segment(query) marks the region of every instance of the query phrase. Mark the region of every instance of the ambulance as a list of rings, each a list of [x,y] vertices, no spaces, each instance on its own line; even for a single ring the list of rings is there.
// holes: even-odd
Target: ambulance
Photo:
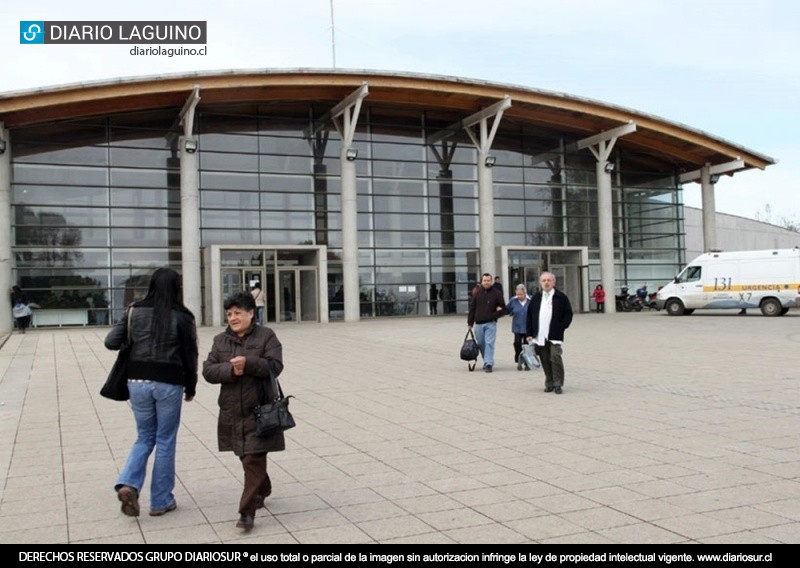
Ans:
[[[789,249],[732,252],[711,251],[698,256],[671,281],[657,291],[656,304],[659,309],[664,308],[669,315],[690,315],[695,309],[759,309],[764,316],[784,316],[791,307],[800,308],[800,247]]]

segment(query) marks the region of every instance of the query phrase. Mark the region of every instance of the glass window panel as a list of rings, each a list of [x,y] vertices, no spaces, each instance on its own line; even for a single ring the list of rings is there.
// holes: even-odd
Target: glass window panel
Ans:
[[[453,218],[453,223],[455,231],[477,231],[479,227],[479,219],[477,216],[455,215]]]
[[[112,227],[130,226],[135,227],[155,227],[159,228],[168,226],[169,218],[170,214],[177,215],[177,212],[173,213],[166,209],[147,209],[143,208],[139,209],[131,208],[113,208],[111,211]]]
[[[201,229],[202,246],[206,246],[214,244],[229,244],[233,243],[240,244],[261,244],[259,229],[252,229],[242,230],[238,229]]]
[[[500,165],[500,159],[498,158],[496,165],[491,168],[492,175],[494,182],[515,182],[522,183],[523,179],[523,167],[516,167]]]
[[[428,266],[428,255],[427,251],[413,250],[393,250],[375,249],[376,264],[380,266]]]
[[[200,168],[205,171],[227,171],[250,172],[259,172],[259,157],[255,154],[235,154],[211,152],[206,151],[199,153],[199,160]]]
[[[228,173],[200,171],[200,183],[201,191],[205,189],[226,190],[259,190],[259,178],[256,174],[238,173]]]
[[[310,157],[299,157],[284,155],[261,154],[259,158],[261,171],[269,172],[290,173],[313,173],[313,161]]]
[[[380,230],[424,230],[426,227],[426,217],[423,215],[389,214],[374,214],[375,226]]]
[[[202,132],[199,137],[199,146],[202,151],[206,152],[211,151],[219,151],[254,154],[258,152],[258,136],[243,134],[212,132]],[[252,126],[255,128],[255,119]]]
[[[206,190],[200,193],[200,199],[201,207],[205,209],[209,208],[226,209],[259,209],[260,194],[257,192],[214,191]]]
[[[420,162],[381,161],[374,160],[372,163],[372,171],[374,176],[379,177],[417,178],[421,178],[425,177],[424,163]]]
[[[14,247],[14,255],[17,268],[36,267],[71,267],[75,266],[104,267],[109,266],[109,252],[106,248],[98,250],[70,248],[35,248],[27,249]]]
[[[514,231],[524,232],[526,228],[526,221],[524,217],[510,216],[499,216],[495,218],[495,231],[511,232]]]
[[[304,231],[300,230],[265,230],[261,232],[262,242],[272,245],[291,244],[314,244],[314,232],[311,230]]]
[[[67,287],[71,288],[86,287],[96,288],[109,286],[110,271],[106,269],[92,269],[88,268],[77,270],[75,268],[65,269],[46,267],[41,267],[34,269],[23,269],[17,270],[18,279],[26,284],[20,284],[26,291],[31,288],[46,288]],[[83,303],[74,307],[84,307]]]
[[[112,249],[111,254],[112,264],[114,268],[126,266],[134,268],[151,267],[157,267],[164,266],[170,263],[175,263],[180,262],[181,258],[180,250],[154,249],[138,249]]]
[[[170,205],[169,200],[169,190],[134,189],[112,188],[111,192],[112,200],[112,205],[123,207],[154,207],[152,208],[166,207]],[[179,208],[179,189],[173,189],[174,197],[172,205]]]
[[[150,168],[167,167],[174,160],[172,151],[168,149],[125,148],[117,147],[110,148],[111,165],[115,167],[143,167]]]
[[[47,144],[35,145],[35,152],[24,153],[18,157],[17,152],[17,146],[14,147],[15,155],[15,161],[21,163],[44,164],[66,164],[104,166],[108,165],[108,153],[106,148],[102,146],[90,146],[64,147]]]
[[[544,201],[536,201],[526,200],[525,205],[525,214],[528,216],[549,216],[555,214],[554,210],[553,203]]]
[[[298,156],[312,156],[312,150],[308,141],[304,138],[269,136],[262,135],[259,139],[259,152],[263,154],[291,155]]]
[[[34,206],[36,207],[15,207],[15,217],[17,225],[37,225],[57,227],[66,226],[108,226],[108,208],[50,207]]]
[[[373,193],[380,194],[401,196],[420,197],[425,194],[425,184],[421,181],[393,180],[375,179],[373,182]]]
[[[217,210],[205,209],[201,211],[201,225],[203,229],[223,228],[227,227],[235,232],[237,230],[256,229],[260,228],[259,211],[225,210]]]
[[[260,177],[260,186],[262,191],[289,192],[313,192],[313,176],[287,175],[287,176],[272,174],[262,174]],[[328,184],[328,191],[338,190],[338,183],[332,183],[329,179]]]
[[[167,229],[149,228],[145,229],[137,228],[113,228],[111,231],[112,246],[131,246],[140,247],[169,246],[171,243],[180,244],[180,229]]]
[[[169,169],[152,170],[142,169],[138,169],[134,170],[130,169],[112,168],[111,172],[111,185],[120,187],[153,188],[162,189],[168,187],[171,181],[170,176],[174,179],[179,175],[179,169],[176,167]]]
[[[314,226],[314,215],[310,212],[285,211],[281,212],[261,212],[261,226],[265,229],[312,229]]]
[[[87,187],[28,185],[13,184],[13,198],[15,203],[22,205],[48,205],[56,203],[66,206],[108,206],[108,189],[103,187]]]
[[[374,233],[375,245],[379,247],[422,247],[427,246],[427,233],[422,232],[400,231],[382,231]]]
[[[302,210],[314,210],[314,197],[312,194],[290,193],[283,193],[263,192],[260,194],[261,200],[261,207],[265,209],[278,209],[290,211],[299,209]]]
[[[524,215],[525,210],[523,201],[508,200],[502,199],[494,199],[494,211],[496,215]]]
[[[522,185],[514,184],[499,184],[495,183],[493,187],[493,194],[495,198],[510,199],[520,199],[524,198],[524,188]]]
[[[59,166],[23,164],[14,162],[13,169],[13,178],[16,183],[65,185],[86,186],[104,186],[108,184],[107,168],[98,168],[69,166]]]
[[[421,162],[425,160],[425,153],[422,144],[404,144],[377,142],[373,142],[372,147],[372,158],[375,159],[405,161],[417,161]]]
[[[425,213],[426,201],[424,198],[418,198],[395,196],[389,196],[375,195],[373,198],[374,210],[377,212],[391,212],[418,213]]]

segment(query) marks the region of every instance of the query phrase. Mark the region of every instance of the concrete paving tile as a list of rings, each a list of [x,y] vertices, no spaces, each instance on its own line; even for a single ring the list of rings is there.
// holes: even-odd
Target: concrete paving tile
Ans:
[[[407,511],[396,504],[388,501],[374,502],[337,506],[337,510],[345,517],[352,522],[357,523],[365,521],[376,520],[407,515]]]
[[[498,524],[493,524],[488,526],[469,527],[449,530],[444,531],[444,534],[456,542],[464,544],[474,544],[478,545],[483,544],[495,545],[500,544],[513,544],[530,542],[527,537],[505,526]]]
[[[669,544],[684,543],[690,541],[685,536],[678,534],[664,528],[648,523],[640,523],[631,525],[599,530],[597,534],[610,540],[611,542],[623,544]]]
[[[447,495],[437,494],[395,499],[394,503],[401,507],[406,511],[413,514],[459,508],[463,507],[463,504]]]
[[[780,544],[780,542],[764,535],[748,531],[744,531],[726,535],[701,538],[697,541],[702,544],[739,544],[744,545],[763,544],[767,545],[772,544]]]
[[[706,537],[726,535],[741,531],[742,529],[735,524],[717,519],[711,516],[707,513],[695,513],[679,517],[673,517],[653,520],[652,524],[680,535],[686,538],[697,539]]]
[[[584,528],[568,521],[556,515],[547,515],[536,517],[509,521],[504,524],[515,531],[536,542],[542,542],[551,538],[562,537],[586,532]]]
[[[572,523],[593,531],[640,523],[640,519],[606,507],[594,507],[596,508],[584,509],[575,511],[559,513],[560,517]]]
[[[538,541],[542,544],[559,544],[563,545],[578,544],[614,544],[614,541],[598,533],[589,531],[546,539]],[[600,551],[595,554],[602,554]]]
[[[689,515],[692,511],[686,509],[666,502],[662,499],[656,498],[640,500],[616,503],[613,505],[613,509],[627,514],[643,521],[650,521],[665,518]]]
[[[705,515],[719,521],[725,522],[737,526],[742,530],[751,531],[754,529],[786,524],[789,521],[784,517],[760,510],[754,507],[749,506],[747,507],[738,507],[707,512]]]
[[[551,513],[563,513],[565,512],[593,508],[597,506],[597,502],[586,498],[576,494],[568,493],[559,493],[556,494],[527,499],[527,501],[540,508]]]
[[[382,542],[395,539],[428,533],[435,528],[431,524],[416,516],[405,514],[404,515],[380,519],[369,520],[356,523],[356,526],[373,540]]]
[[[70,542],[67,524],[61,525],[2,531],[2,541],[3,545],[20,544],[30,545],[33,544],[65,544]]]
[[[551,513],[528,502],[519,500],[478,505],[472,507],[477,511],[495,521],[501,523],[511,520],[523,519],[538,516],[548,515]]]
[[[381,541],[382,544],[454,544],[457,542],[440,532],[429,532],[421,534],[389,539]]]
[[[800,498],[792,498],[764,503],[758,503],[751,505],[756,509],[777,515],[791,521],[800,522]]]
[[[324,527],[292,532],[292,536],[301,544],[362,544],[373,543],[376,541],[361,530],[358,525],[350,524],[334,527]]]
[[[416,514],[418,518],[429,525],[438,530],[443,531],[450,529],[477,526],[492,524],[492,520],[472,509],[468,508],[461,508],[459,509],[449,509],[440,511],[423,513]]]
[[[469,507],[475,507],[479,505],[508,502],[514,500],[509,494],[490,487],[487,487],[478,489],[462,491],[450,492],[447,495],[453,499]]]
[[[783,525],[764,528],[754,529],[752,532],[765,538],[769,538],[784,544],[796,544],[800,543],[800,525],[797,523],[788,523]]]

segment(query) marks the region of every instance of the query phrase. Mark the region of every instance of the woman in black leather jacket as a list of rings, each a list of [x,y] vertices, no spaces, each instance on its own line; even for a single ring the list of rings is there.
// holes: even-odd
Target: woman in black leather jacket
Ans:
[[[155,448],[155,453],[150,490],[150,516],[159,516],[174,510],[177,506],[174,495],[176,442],[183,400],[192,401],[196,393],[198,358],[197,337],[194,316],[183,304],[181,298],[181,277],[175,270],[160,267],[152,276],[146,297],[131,306],[126,314],[107,335],[104,346],[115,351],[130,340],[132,346],[128,368],[128,386],[130,394],[130,403],[136,423],[137,438],[131,449],[126,463],[115,485],[122,512],[129,516],[139,516],[139,495],[144,483],[148,459]]]

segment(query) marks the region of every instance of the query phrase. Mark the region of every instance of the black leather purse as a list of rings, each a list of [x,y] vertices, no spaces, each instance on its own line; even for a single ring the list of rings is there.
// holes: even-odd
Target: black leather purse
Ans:
[[[131,348],[131,335],[130,328],[131,316],[133,308],[130,308],[127,317],[127,342],[122,345],[118,352],[117,359],[112,367],[104,384],[100,391],[101,396],[116,401],[126,401],[129,399],[128,380],[128,366]]]
[[[272,386],[272,392],[277,392],[278,398],[272,401],[267,400],[268,396],[264,385],[265,381],[259,381],[259,405],[254,408],[253,412],[256,424],[256,437],[269,437],[297,426],[289,410],[289,399],[293,395],[285,396],[284,395],[279,383],[271,371],[269,381]]]

